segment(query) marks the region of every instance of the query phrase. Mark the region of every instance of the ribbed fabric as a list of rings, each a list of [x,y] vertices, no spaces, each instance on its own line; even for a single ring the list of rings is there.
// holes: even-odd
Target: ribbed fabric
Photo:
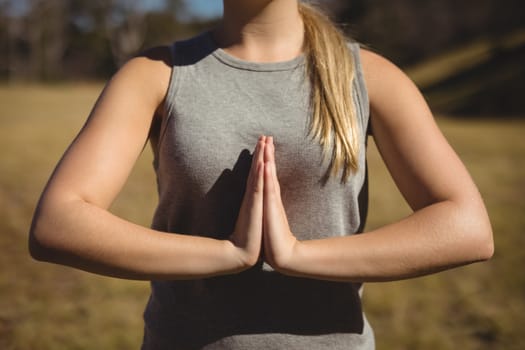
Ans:
[[[166,114],[156,147],[154,164],[158,180],[159,204],[154,216],[152,227],[157,230],[224,239],[231,234],[237,217],[251,160],[251,153],[260,134],[274,136],[278,175],[282,190],[282,197],[292,232],[301,240],[349,235],[361,232],[366,215],[367,195],[365,149],[369,114],[369,105],[360,62],[358,45],[351,42],[349,46],[355,58],[356,78],[353,83],[354,99],[359,117],[361,152],[359,156],[359,169],[346,184],[341,184],[339,176],[323,181],[328,166],[322,159],[321,146],[309,137],[309,100],[310,86],[305,74],[305,57],[301,55],[289,61],[273,63],[247,62],[231,56],[217,46],[210,33],[206,32],[189,40],[175,43],[173,47],[173,70],[166,101]],[[235,275],[188,281],[152,281],[152,293],[145,312],[146,331],[143,349],[374,349],[373,334],[361,310],[361,284],[330,282],[284,276],[274,272],[267,264],[261,264],[248,271]]]

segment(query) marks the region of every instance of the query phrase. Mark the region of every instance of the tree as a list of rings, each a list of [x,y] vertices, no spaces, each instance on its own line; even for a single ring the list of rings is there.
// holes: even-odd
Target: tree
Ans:
[[[405,65],[414,63],[443,51],[469,42],[476,38],[483,37],[494,38],[524,26],[525,20],[525,12],[521,11],[522,0],[424,0],[361,0],[343,1],[331,0],[326,2],[333,11],[338,22],[345,23],[345,27],[351,36],[379,51],[399,64]]]
[[[46,80],[58,77],[62,75],[62,60],[67,43],[66,29],[67,27],[67,14],[65,2],[61,0],[31,0],[30,10],[27,19],[31,25],[26,27],[26,33],[30,48],[30,70],[33,77]]]
[[[107,33],[111,46],[111,50],[116,64],[120,65],[132,55],[136,53],[143,45],[145,39],[147,27],[146,26],[146,14],[139,8],[141,0],[114,0],[113,5],[106,18],[106,23]]]

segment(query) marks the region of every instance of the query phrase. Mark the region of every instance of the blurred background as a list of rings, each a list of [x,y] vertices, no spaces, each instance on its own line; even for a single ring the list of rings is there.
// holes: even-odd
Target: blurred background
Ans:
[[[525,337],[522,331],[525,316],[525,275],[522,271],[525,261],[525,139],[525,5],[522,0],[328,0],[318,2],[351,37],[401,66],[421,89],[434,111],[439,125],[470,171],[486,202],[493,225],[496,242],[496,254],[491,261],[408,281],[365,285],[365,310],[377,335],[378,349],[525,349]],[[222,11],[222,2],[218,0],[0,0],[0,349],[139,349],[142,333],[142,312],[148,296],[149,283],[106,278],[67,268],[32,261],[27,252],[27,234],[36,201],[57,161],[82,125],[107,79],[129,58],[144,48],[165,44],[194,35],[215,25]],[[139,224],[149,225],[156,201],[156,190],[150,152],[147,148],[111,211]],[[391,180],[371,139],[369,151],[371,198],[368,230],[398,219],[410,212]]]

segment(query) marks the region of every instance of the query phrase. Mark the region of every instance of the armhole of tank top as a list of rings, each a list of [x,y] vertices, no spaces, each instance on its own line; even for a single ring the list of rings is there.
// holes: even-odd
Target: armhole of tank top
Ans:
[[[162,121],[159,135],[158,144],[158,150],[160,151],[167,128],[167,126],[172,116],[174,108],[174,102],[177,90],[178,90],[179,76],[180,71],[177,73],[176,64],[177,60],[176,55],[176,49],[177,43],[173,43],[169,48],[170,52],[170,60],[171,70],[169,82],[165,97],[164,108],[164,117]]]
[[[360,45],[355,42],[349,43],[354,60],[355,68],[354,85],[354,89],[359,110],[359,115],[361,127],[361,134],[363,138],[363,143],[367,148],[370,117],[370,112],[369,99],[363,72],[360,53]],[[359,192],[358,196],[360,225],[356,233],[362,233],[366,224],[368,215],[369,196],[368,183],[368,164],[365,152],[364,175],[363,184]]]
[[[357,99],[359,111],[360,122],[362,127],[361,131],[365,138],[365,143],[369,130],[370,110],[368,94],[366,84],[364,77],[360,53],[360,47],[359,43],[355,42],[351,42],[349,45],[354,59],[355,68],[354,89]]]

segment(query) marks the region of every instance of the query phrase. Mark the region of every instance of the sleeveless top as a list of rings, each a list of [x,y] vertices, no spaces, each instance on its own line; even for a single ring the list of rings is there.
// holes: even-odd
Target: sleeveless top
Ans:
[[[154,165],[157,176],[159,202],[151,225],[156,230],[225,239],[232,233],[243,195],[253,149],[260,134],[274,136],[278,177],[280,181],[283,201],[291,229],[299,240],[306,240],[355,234],[362,231],[367,210],[366,139],[369,116],[369,105],[359,57],[359,46],[354,43],[348,44],[355,61],[356,74],[353,84],[353,94],[359,122],[360,143],[359,168],[344,185],[337,175],[325,180],[328,164],[323,161],[321,146],[309,136],[310,85],[305,72],[305,56],[301,55],[289,61],[273,63],[258,63],[241,60],[226,53],[214,41],[210,31],[188,40],[177,42],[172,46],[173,61],[172,74],[166,99],[166,112],[154,152]],[[152,292],[145,312],[146,333],[143,349],[374,349],[373,333],[361,309],[361,285],[354,283],[331,282],[285,276],[276,272],[268,265],[262,263],[240,274],[185,281],[151,281]]]

